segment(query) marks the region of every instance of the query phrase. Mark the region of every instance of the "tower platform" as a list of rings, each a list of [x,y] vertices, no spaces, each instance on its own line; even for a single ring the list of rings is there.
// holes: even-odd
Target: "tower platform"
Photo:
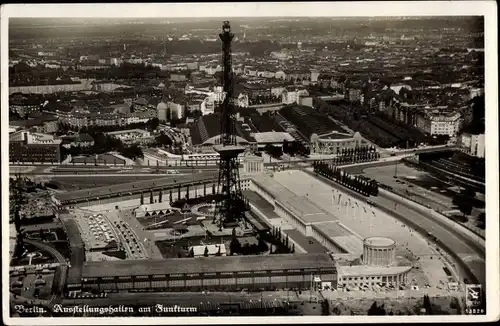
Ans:
[[[221,145],[214,145],[214,150],[220,154],[221,158],[226,158],[237,157],[237,156],[245,151],[245,149],[243,146],[233,145],[229,145],[225,146]]]

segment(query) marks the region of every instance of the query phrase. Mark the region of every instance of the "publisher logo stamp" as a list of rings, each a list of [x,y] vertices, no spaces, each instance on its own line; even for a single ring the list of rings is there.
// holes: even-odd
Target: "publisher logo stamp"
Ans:
[[[484,314],[484,306],[482,301],[483,299],[482,286],[479,284],[466,284],[466,309],[468,314]]]

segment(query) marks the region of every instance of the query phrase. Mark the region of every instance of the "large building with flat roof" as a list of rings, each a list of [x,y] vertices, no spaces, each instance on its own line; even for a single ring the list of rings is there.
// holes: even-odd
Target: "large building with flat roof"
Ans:
[[[282,289],[308,289],[313,286],[324,287],[336,287],[337,273],[333,259],[328,254],[275,254],[277,255],[235,256],[182,258],[143,261],[139,264],[135,261],[86,262],[83,266],[80,283],[67,285],[73,289],[108,291],[173,291],[177,292],[209,290],[216,291],[233,291],[245,289],[263,289],[267,290]]]
[[[305,236],[315,238],[319,243],[332,252],[341,253],[347,253],[361,255],[363,251],[363,247],[362,238],[349,229],[338,220],[338,218],[331,213],[317,206],[305,196],[298,196],[268,175],[261,174],[253,176],[250,188],[263,198],[273,205],[275,213],[286,221],[297,230]]]

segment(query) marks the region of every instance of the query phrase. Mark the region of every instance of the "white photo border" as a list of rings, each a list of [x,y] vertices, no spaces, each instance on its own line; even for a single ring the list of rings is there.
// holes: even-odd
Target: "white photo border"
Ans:
[[[498,320],[500,303],[498,292],[493,290],[499,288],[499,232],[498,207],[499,199],[498,170],[498,120],[497,9],[495,1],[371,1],[369,2],[338,2],[224,3],[176,3],[164,4],[154,3],[72,4],[8,4],[1,7],[1,133],[1,164],[2,180],[9,180],[8,130],[8,19],[16,17],[79,18],[90,18],[205,17],[337,17],[414,16],[484,16],[486,127],[486,207],[487,215],[486,246],[487,306],[487,315],[435,316],[305,316],[281,317],[270,316],[262,317],[144,317],[88,318],[84,317],[68,318],[10,318],[9,300],[3,300],[3,308],[4,323],[8,325],[76,325],[107,324],[111,325],[156,324],[235,324],[239,323],[254,324],[267,323],[272,324],[291,323],[380,323],[423,322],[428,323],[445,322],[477,322]],[[5,227],[2,228],[2,257],[9,257],[8,195],[2,195],[2,222]],[[4,299],[9,298],[8,281],[8,264],[2,264],[2,294]],[[1,184],[3,194],[8,194],[8,181]]]

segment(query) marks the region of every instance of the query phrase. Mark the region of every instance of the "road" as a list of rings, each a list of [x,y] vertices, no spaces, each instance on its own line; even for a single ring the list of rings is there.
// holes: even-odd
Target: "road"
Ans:
[[[38,304],[46,306],[50,306],[59,300],[63,292],[64,287],[66,283],[67,271],[67,266],[66,262],[65,257],[54,248],[48,245],[36,240],[28,239],[24,239],[24,243],[32,245],[36,247],[40,250],[47,252],[57,260],[57,262],[63,265],[63,270],[60,274],[58,280],[54,280],[53,282],[58,282],[58,287],[56,291],[52,295],[51,300],[42,300],[34,299],[19,297],[15,300],[33,301],[34,304]]]
[[[451,248],[466,265],[478,280],[484,286],[486,281],[485,274],[484,248],[475,245],[473,241],[464,235],[445,224],[437,218],[414,208],[408,205],[403,198],[397,200],[380,195],[375,197],[371,196],[370,199],[376,207],[383,208],[405,223],[413,227],[422,229],[429,232],[439,240],[437,244]],[[320,176],[316,177],[334,188],[340,189],[358,200],[366,201],[367,197]],[[311,175],[316,175],[310,171],[305,171]],[[461,270],[463,275],[466,271]]]
[[[205,165],[202,160],[197,164],[187,166],[185,160],[178,166],[157,166],[153,165],[149,166],[127,166],[125,169],[119,166],[107,165],[80,165],[64,164],[66,165],[48,163],[44,164],[39,163],[33,164],[10,164],[11,174],[13,174],[22,169],[26,169],[26,172],[19,172],[22,174],[46,174],[50,175],[59,172],[53,172],[49,170],[51,168],[72,169],[84,171],[90,173],[92,169],[109,169],[109,173],[126,173],[132,170],[136,173],[135,170],[150,170],[152,174],[157,170],[218,170],[218,165]],[[393,152],[394,156],[388,157],[396,160],[400,157],[417,154],[426,153],[445,151],[454,149],[454,147],[440,146],[434,146],[436,147],[431,147],[403,150]],[[290,161],[286,160],[275,162],[265,162],[264,165],[269,166],[291,163],[310,163],[317,160],[323,160],[320,155],[315,155],[320,157],[300,159],[294,159]]]
[[[177,174],[169,174],[160,170],[160,172],[156,171],[156,168],[136,168],[132,170],[111,170],[104,172],[102,170],[94,171],[82,168],[80,172],[67,172],[63,171],[57,172],[49,172],[36,170],[20,173],[24,175],[37,177],[50,176],[62,178],[63,177],[111,177],[128,176],[132,177],[157,175],[162,176],[166,175],[171,176],[182,176],[194,173],[205,172],[203,173],[219,171],[217,167],[208,167],[200,166],[195,168],[188,168],[176,169],[181,172]],[[349,171],[362,170],[371,167],[390,165],[399,160],[410,155],[406,153],[391,157],[383,158],[377,161],[340,165]],[[284,164],[302,168],[310,166],[309,162],[304,164],[304,160],[297,160],[284,163],[280,162],[276,163],[267,163],[263,165],[269,167]],[[14,171],[10,174],[16,174]],[[299,167],[299,163],[303,163]]]

